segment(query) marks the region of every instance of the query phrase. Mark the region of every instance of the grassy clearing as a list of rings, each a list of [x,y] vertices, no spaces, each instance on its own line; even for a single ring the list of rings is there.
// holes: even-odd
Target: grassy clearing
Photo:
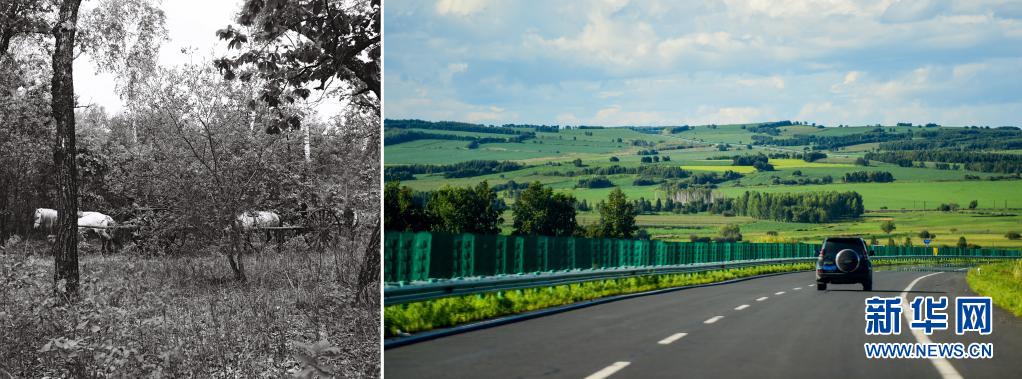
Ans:
[[[482,294],[451,297],[384,307],[384,325],[386,336],[396,336],[402,333],[413,333],[546,308],[617,295],[642,292],[660,289],[719,282],[737,278],[773,273],[806,270],[812,269],[812,263],[766,265],[695,273],[643,276],[586,282],[573,284]]]
[[[249,281],[236,283],[224,257],[218,254],[146,258],[123,255],[102,256],[89,254],[80,257],[82,285],[80,299],[68,306],[52,292],[52,257],[38,255],[47,248],[40,242],[23,242],[0,249],[0,363],[0,370],[16,377],[281,377],[294,375],[313,364],[340,377],[377,377],[380,369],[378,349],[379,305],[353,306],[354,285],[361,254],[312,254],[295,238],[279,255],[270,249],[244,258]]]
[[[1012,211],[1005,213],[997,210],[970,211],[953,212],[921,211],[897,212],[873,212],[864,214],[860,219],[818,224],[802,223],[787,223],[768,220],[758,220],[747,217],[727,217],[705,213],[695,214],[682,214],[664,213],[652,215],[641,215],[637,217],[637,225],[648,230],[654,238],[675,241],[687,241],[691,235],[702,236],[716,236],[721,226],[731,223],[739,225],[745,241],[766,243],[781,242],[795,242],[820,243],[825,237],[840,234],[860,235],[868,239],[875,236],[880,244],[886,245],[890,237],[900,244],[909,236],[916,245],[923,244],[918,235],[923,229],[938,236],[931,241],[933,246],[956,246],[959,237],[965,237],[969,243],[992,248],[1022,248],[1022,240],[1010,240],[1004,237],[1007,232],[1015,230],[1022,231],[1022,216]],[[880,229],[881,222],[892,220],[898,228],[889,234],[885,233]],[[594,221],[599,218],[594,212],[579,213],[578,220]],[[776,232],[776,237],[769,232]]]
[[[728,166],[720,165],[684,165],[680,167],[685,170],[694,171],[704,171],[719,172],[732,171],[743,174],[747,174],[755,172],[757,170],[752,166],[734,166],[726,165]]]
[[[746,191],[781,192],[855,191],[862,194],[865,209],[876,210],[885,207],[889,209],[923,209],[925,200],[925,209],[934,209],[942,203],[956,203],[965,207],[971,200],[980,200],[979,208],[1002,208],[1006,204],[1008,208],[1022,208],[1022,185],[1017,181],[965,181],[943,182],[905,182],[898,181],[891,183],[838,183],[825,185],[722,187],[721,192],[727,196],[738,196]],[[743,177],[743,183],[747,182]]]
[[[1009,311],[1017,317],[1022,317],[1022,259],[979,266],[969,270],[966,279],[971,289],[982,296],[990,296],[995,304]]]

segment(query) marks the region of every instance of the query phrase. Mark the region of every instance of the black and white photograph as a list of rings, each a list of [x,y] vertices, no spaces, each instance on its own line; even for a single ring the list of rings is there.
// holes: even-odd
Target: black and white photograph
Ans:
[[[226,0],[0,0],[0,378],[193,377],[197,378],[380,377],[382,368],[380,348],[380,184],[382,95],[382,5],[380,0]]]

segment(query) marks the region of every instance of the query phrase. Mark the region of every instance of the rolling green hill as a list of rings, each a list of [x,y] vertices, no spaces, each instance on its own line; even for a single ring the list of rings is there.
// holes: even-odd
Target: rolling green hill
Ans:
[[[633,173],[604,174],[632,200],[665,201],[670,192],[660,183],[692,183],[692,178],[664,178],[633,172],[650,167],[681,168],[691,176],[735,171],[742,177],[696,187],[711,188],[718,196],[735,197],[747,191],[771,193],[793,193],[839,191],[859,192],[866,212],[861,218],[821,224],[788,223],[707,213],[681,214],[670,212],[649,212],[638,216],[638,224],[656,238],[676,240],[715,235],[722,225],[739,224],[746,241],[815,241],[832,234],[857,234],[876,237],[882,245],[891,237],[901,244],[907,236],[920,245],[919,231],[927,230],[938,235],[934,244],[955,245],[963,235],[969,243],[993,247],[1022,247],[1022,241],[1006,239],[1005,233],[1022,230],[1022,182],[1014,172],[984,172],[964,170],[964,164],[939,170],[938,163],[953,165],[957,162],[869,162],[866,167],[856,160],[871,152],[948,139],[944,149],[995,152],[1022,158],[1012,141],[1022,141],[1022,131],[908,126],[817,127],[806,125],[790,125],[768,128],[758,124],[702,125],[671,133],[673,128],[631,128],[561,129],[555,133],[526,126],[498,127],[468,131],[427,129],[416,131],[479,138],[506,136],[506,129],[535,136],[517,143],[484,143],[469,147],[471,141],[422,139],[385,146],[385,164],[388,169],[410,164],[429,165],[449,164],[475,160],[514,161],[527,165],[523,169],[473,177],[447,178],[441,172],[413,174],[414,179],[405,178],[400,184],[416,191],[433,191],[445,186],[466,187],[485,180],[491,185],[538,182],[593,206],[606,198],[612,188],[578,188],[580,179],[598,176],[598,170],[629,170]],[[888,183],[847,183],[842,180],[846,173],[880,171],[891,173],[895,181]],[[773,155],[768,161],[774,171],[762,171],[750,165],[733,165],[732,156]],[[594,222],[599,216],[593,210],[580,211],[576,219],[583,225]],[[828,155],[811,163],[801,159],[802,152],[815,151]],[[881,231],[879,224],[890,219],[898,226],[890,235]],[[503,190],[498,195],[508,205],[515,201],[515,191]],[[941,204],[957,204],[959,209],[952,211],[937,211]],[[505,231],[510,231],[511,213],[505,212]],[[857,143],[859,138],[875,138],[873,142]],[[976,209],[968,209],[969,202],[978,201]],[[642,162],[655,156],[660,162]],[[640,178],[649,179],[649,183],[635,182]],[[809,143],[791,146],[792,141]]]

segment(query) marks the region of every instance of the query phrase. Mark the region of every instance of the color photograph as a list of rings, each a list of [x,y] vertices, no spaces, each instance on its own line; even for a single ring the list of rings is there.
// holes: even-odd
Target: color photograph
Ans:
[[[384,372],[388,378],[502,378],[801,377],[943,378],[1016,376],[1022,356],[1022,177],[1022,93],[1022,3],[1015,1],[602,1],[391,1],[385,8],[383,320]]]

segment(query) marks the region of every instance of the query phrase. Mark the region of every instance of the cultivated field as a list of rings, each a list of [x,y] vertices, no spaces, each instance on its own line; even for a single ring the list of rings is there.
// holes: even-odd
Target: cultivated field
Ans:
[[[651,133],[630,128],[574,129],[540,133],[526,127],[513,128],[523,133],[534,132],[536,137],[517,143],[485,143],[469,149],[464,141],[424,139],[385,145],[385,166],[409,164],[451,164],[473,160],[511,160],[527,166],[519,170],[464,177],[447,177],[444,172],[416,174],[414,179],[400,182],[416,191],[434,191],[445,186],[466,187],[486,180],[492,187],[513,181],[519,184],[537,182],[592,205],[606,199],[613,188],[579,188],[579,179],[595,177],[580,171],[612,167],[637,168],[641,166],[679,167],[694,174],[736,172],[743,177],[714,184],[714,191],[726,197],[741,196],[744,192],[793,193],[832,191],[855,191],[861,195],[866,213],[860,218],[817,224],[790,223],[705,213],[685,214],[652,211],[638,215],[637,224],[655,238],[677,240],[716,235],[722,225],[738,224],[747,241],[816,241],[830,234],[858,234],[875,237],[884,245],[892,237],[900,245],[910,236],[915,244],[922,244],[918,234],[923,230],[936,234],[933,244],[955,245],[962,236],[970,243],[986,247],[1022,247],[1022,241],[1005,238],[1006,233],[1022,230],[1022,181],[1015,179],[987,180],[1004,174],[963,169],[938,169],[937,162],[921,162],[906,168],[894,163],[871,161],[865,166],[855,164],[857,159],[880,148],[880,142],[858,143],[819,151],[828,157],[811,162],[793,157],[769,158],[774,171],[761,171],[750,165],[733,165],[728,156],[784,153],[797,154],[809,150],[809,145],[780,146],[767,144],[748,145],[765,135],[751,131],[756,124],[699,126],[675,133],[663,129]],[[643,198],[652,202],[666,200],[667,194],[660,185],[634,182],[640,175],[628,173],[603,175],[632,200]],[[818,138],[862,135],[875,127],[820,128],[807,125],[778,126],[774,139],[814,136]],[[860,171],[889,171],[895,180],[887,183],[845,183],[842,179],[845,174]],[[960,129],[883,126],[884,131],[901,133]],[[643,163],[640,150],[657,149],[659,157],[669,157],[670,161]],[[577,219],[581,225],[595,222],[599,217],[595,210],[580,210]],[[487,133],[419,129],[430,133],[487,136]],[[897,228],[889,234],[880,230],[880,223],[893,220]],[[503,190],[497,195],[508,204],[514,203],[514,193]],[[505,211],[503,231],[510,233],[512,214]],[[941,204],[958,204],[957,211],[936,211]],[[784,184],[801,180],[820,182],[807,184]],[[977,201],[976,209],[966,209],[971,201]],[[385,126],[385,134],[395,131]],[[993,152],[1011,153],[1002,149]]]

